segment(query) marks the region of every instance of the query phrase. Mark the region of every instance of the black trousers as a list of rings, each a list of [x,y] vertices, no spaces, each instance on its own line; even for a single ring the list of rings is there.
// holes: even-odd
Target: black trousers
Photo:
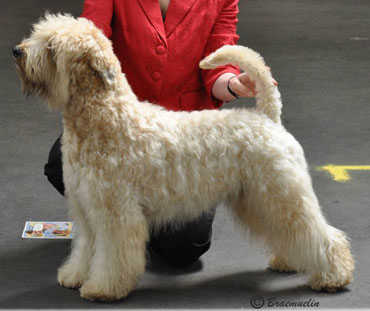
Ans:
[[[187,266],[195,261],[210,248],[212,232],[212,226],[215,210],[210,213],[204,214],[197,220],[186,224],[176,230],[166,227],[151,235],[149,244],[149,248],[170,265],[180,267]],[[63,180],[61,142],[61,135],[54,144],[49,154],[48,163],[45,164],[45,174],[52,185],[63,195],[65,190]]]

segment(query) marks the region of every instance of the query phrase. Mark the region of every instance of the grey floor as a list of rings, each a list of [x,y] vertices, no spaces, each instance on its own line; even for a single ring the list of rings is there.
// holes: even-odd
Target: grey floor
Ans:
[[[220,206],[216,214],[212,248],[198,263],[188,269],[176,270],[154,261],[139,283],[137,290],[126,299],[115,304],[93,303],[80,299],[77,291],[60,288],[56,281],[56,270],[69,251],[70,241],[38,240],[22,240],[20,236],[26,220],[67,220],[66,202],[47,182],[42,173],[49,149],[61,130],[61,119],[58,114],[48,112],[40,101],[22,97],[11,57],[11,48],[28,34],[30,25],[46,10],[69,12],[77,16],[81,12],[82,1],[21,0],[7,2],[0,11],[0,126],[0,207],[0,308],[242,308],[251,308],[250,300],[255,294],[265,298],[265,308],[270,298],[279,301],[318,301],[320,308],[353,308],[370,306],[370,251],[369,247],[370,223],[370,171],[351,172],[352,181],[345,183],[334,182],[327,173],[316,171],[316,167],[331,163],[339,165],[370,165],[370,2],[366,0],[280,0],[241,0],[239,22],[240,44],[247,45],[263,54],[280,86],[284,104],[283,117],[284,125],[303,145],[312,174],[314,186],[326,216],[330,223],[346,231],[352,240],[352,245],[357,264],[354,282],[341,292],[333,294],[313,292],[305,284],[304,277],[294,274],[279,274],[267,270],[267,260],[262,250],[246,241],[244,235],[234,228],[226,210]],[[231,105],[244,105],[240,102]]]

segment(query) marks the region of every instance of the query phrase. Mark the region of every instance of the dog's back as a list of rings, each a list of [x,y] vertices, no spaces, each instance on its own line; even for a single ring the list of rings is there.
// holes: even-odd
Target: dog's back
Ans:
[[[136,115],[146,116],[136,120],[135,131],[135,140],[130,147],[130,151],[126,148],[122,157],[135,161],[133,175],[129,180],[136,180],[135,188],[139,191],[140,200],[148,209],[148,216],[152,215],[155,222],[171,219],[184,220],[191,218],[193,213],[199,214],[203,209],[207,210],[210,205],[236,197],[249,181],[248,177],[255,176],[259,170],[264,164],[259,165],[259,160],[266,163],[269,153],[277,155],[282,145],[286,146],[290,136],[281,125],[274,122],[258,109],[238,109],[189,112],[172,112],[163,110],[152,105],[136,106],[138,110]],[[295,139],[291,144],[296,144]],[[286,154],[282,149],[281,154]],[[178,209],[174,207],[180,205]]]

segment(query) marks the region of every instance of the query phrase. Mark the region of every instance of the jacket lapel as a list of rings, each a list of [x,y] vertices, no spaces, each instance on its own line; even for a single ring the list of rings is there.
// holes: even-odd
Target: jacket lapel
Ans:
[[[165,32],[167,37],[169,37],[178,24],[180,23],[192,7],[197,0],[170,0],[170,3],[167,11],[165,20],[164,25]],[[157,4],[158,6],[158,0],[154,0]]]
[[[167,44],[167,36],[168,38],[179,23],[180,23],[189,11],[197,0],[171,0],[166,14],[165,22],[163,24],[163,20],[158,0],[137,0],[147,18],[155,29],[156,29],[163,41]]]
[[[166,33],[164,27],[163,20],[158,0],[137,0],[147,18],[155,29],[156,29],[158,33],[164,42],[165,43],[167,44],[166,35]]]

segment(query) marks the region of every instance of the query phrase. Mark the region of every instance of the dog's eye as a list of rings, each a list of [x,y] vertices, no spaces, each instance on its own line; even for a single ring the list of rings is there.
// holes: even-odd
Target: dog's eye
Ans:
[[[47,49],[52,56],[54,56],[55,52],[53,45],[50,43],[47,44]]]
[[[47,49],[52,52],[53,51],[53,47],[51,42],[50,41],[47,45]]]

